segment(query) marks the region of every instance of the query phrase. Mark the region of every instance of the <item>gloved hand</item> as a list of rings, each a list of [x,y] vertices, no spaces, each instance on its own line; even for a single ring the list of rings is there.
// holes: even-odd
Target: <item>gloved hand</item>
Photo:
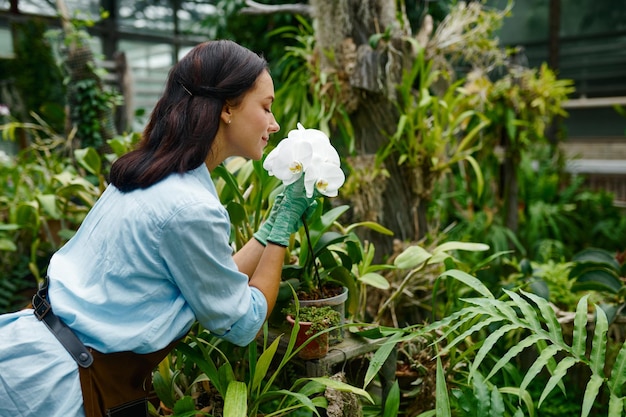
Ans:
[[[276,197],[273,205],[271,209],[268,217],[265,221],[253,236],[264,246],[268,245],[267,244],[267,239],[273,227],[275,219],[278,216],[279,208],[284,197],[284,193],[279,193]]]
[[[306,195],[304,184],[304,175],[299,180],[291,184],[285,188],[284,195],[279,205],[269,234],[266,241],[283,246],[288,246],[291,234],[296,232],[302,223],[302,217],[315,202],[315,195],[309,199]]]

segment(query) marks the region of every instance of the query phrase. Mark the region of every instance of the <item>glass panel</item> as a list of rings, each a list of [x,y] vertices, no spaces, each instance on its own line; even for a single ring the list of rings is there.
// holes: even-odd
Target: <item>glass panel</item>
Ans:
[[[155,0],[150,2],[127,2],[120,4],[118,17],[119,26],[126,29],[133,29],[155,33],[160,33],[165,32],[174,33],[173,11],[169,1],[163,0]]]
[[[4,27],[0,27],[0,57],[11,57],[13,54],[13,50],[12,37],[11,33],[9,29]]]
[[[35,14],[51,16],[57,16],[57,11],[53,4],[45,0],[20,0],[18,7],[19,7],[20,12],[28,14]]]
[[[523,2],[519,1],[514,3],[510,16],[504,18],[502,26],[499,35],[501,42],[506,45],[525,44],[540,41],[547,41],[548,37],[549,0],[527,0]],[[508,0],[488,0],[487,5],[502,11],[506,7]]]

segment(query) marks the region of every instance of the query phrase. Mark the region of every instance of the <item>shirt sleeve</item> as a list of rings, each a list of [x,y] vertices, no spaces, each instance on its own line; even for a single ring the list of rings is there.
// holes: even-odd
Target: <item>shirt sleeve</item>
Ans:
[[[267,311],[267,303],[265,297],[258,289],[249,286],[248,277],[239,271],[232,257],[233,252],[228,240],[230,233],[230,222],[227,212],[219,203],[209,204],[197,202],[180,210],[170,218],[164,228],[160,246],[160,253],[174,282],[180,290],[183,297],[191,308],[200,324],[217,336],[241,346],[249,344],[255,337],[264,322]]]

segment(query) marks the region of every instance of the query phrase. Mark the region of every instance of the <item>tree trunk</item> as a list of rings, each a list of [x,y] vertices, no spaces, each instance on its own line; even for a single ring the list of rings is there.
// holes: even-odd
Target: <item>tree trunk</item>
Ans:
[[[409,43],[404,40],[411,33],[399,26],[396,14],[398,10],[394,0],[311,0],[312,14],[317,21],[315,35],[323,73],[336,74],[342,85],[342,92],[347,98],[344,103],[348,110],[354,131],[357,153],[362,156],[371,156],[388,143],[388,136],[394,132],[398,123],[399,115],[394,103],[395,99],[396,85],[400,82],[403,68],[414,61]],[[413,240],[418,238],[418,199],[412,194],[408,179],[392,154],[387,160],[386,167],[390,175],[380,190],[382,207],[377,208],[377,219],[366,219],[375,221],[394,231],[394,239]],[[377,254],[392,253],[393,239],[376,233],[361,236],[375,244]],[[389,30],[389,36],[379,42],[375,50],[369,43],[370,37],[375,34],[382,34]]]

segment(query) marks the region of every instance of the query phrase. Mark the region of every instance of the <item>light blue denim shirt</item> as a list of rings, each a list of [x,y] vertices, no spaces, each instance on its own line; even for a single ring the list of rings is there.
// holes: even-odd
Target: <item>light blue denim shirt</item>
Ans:
[[[113,186],[109,186],[85,219],[75,236],[52,257],[48,271],[50,279],[50,298],[54,312],[68,324],[85,344],[103,353],[130,350],[141,354],[158,350],[185,334],[196,319],[214,334],[239,345],[245,345],[253,340],[265,319],[267,308],[266,300],[259,290],[248,285],[248,277],[239,271],[232,258],[233,250],[229,243],[230,225],[228,213],[220,202],[208,170],[204,164],[185,174],[173,174],[149,188],[122,193]]]

